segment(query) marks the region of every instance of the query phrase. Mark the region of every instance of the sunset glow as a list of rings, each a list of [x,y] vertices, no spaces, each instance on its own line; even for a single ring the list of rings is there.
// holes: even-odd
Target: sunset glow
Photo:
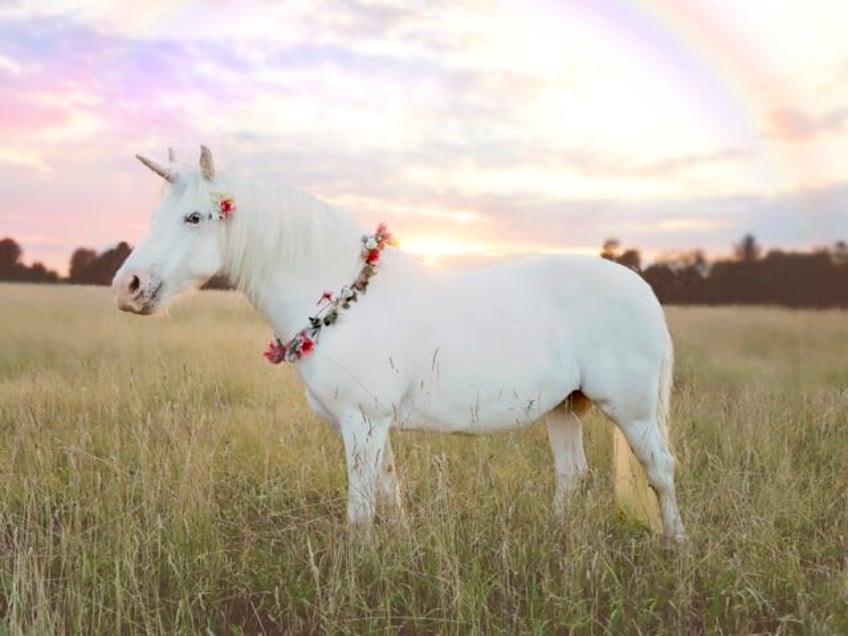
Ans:
[[[38,260],[64,273],[74,247],[104,248],[140,239],[160,187],[133,158],[137,152],[161,159],[172,145],[181,161],[195,163],[201,142],[211,147],[221,168],[283,181],[351,211],[367,228],[385,219],[406,249],[434,263],[475,262],[545,251],[596,252],[608,237],[651,254],[699,247],[721,255],[747,231],[769,247],[807,248],[848,238],[845,167],[848,163],[848,60],[842,30],[848,22],[848,4],[836,2],[697,0],[617,0],[420,2],[416,0],[375,0],[350,3],[154,1],[132,6],[93,0],[35,3],[14,0],[0,4],[0,165],[3,169],[0,234],[20,241],[27,261]]]
[[[482,243],[466,242],[458,241],[448,238],[430,238],[405,241],[399,246],[402,250],[413,254],[431,265],[435,265],[445,261],[447,257],[469,256],[494,258],[496,254],[491,251],[491,247]]]

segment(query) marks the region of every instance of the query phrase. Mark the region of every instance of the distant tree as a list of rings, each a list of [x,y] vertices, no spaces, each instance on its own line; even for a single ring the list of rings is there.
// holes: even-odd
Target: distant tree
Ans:
[[[120,267],[132,251],[131,247],[127,243],[122,241],[115,247],[101,254],[98,259],[98,265],[95,280],[95,284],[110,285],[115,274]]]
[[[71,257],[68,278],[70,282],[85,282],[84,275],[87,270],[97,257],[97,253],[92,249],[79,247],[75,250]]]
[[[843,239],[835,242],[831,253],[833,262],[840,265],[848,265],[848,244]]]
[[[28,268],[26,277],[29,282],[44,283],[59,283],[59,276],[55,271],[49,270],[40,262],[35,262],[32,266]]]
[[[621,247],[620,240],[613,238],[609,238],[604,241],[600,255],[602,258],[616,262],[632,269],[636,271],[640,271],[641,263],[641,255],[639,251],[635,249],[628,249],[623,252],[620,251]]]
[[[693,270],[702,277],[708,276],[710,264],[703,250],[699,249],[686,250],[664,258],[658,259],[658,262],[665,264],[677,272],[688,270]]]
[[[753,235],[749,233],[744,236],[740,242],[734,246],[734,253],[736,260],[746,262],[754,262],[758,260],[761,253],[761,249]]]
[[[668,264],[662,263],[655,263],[645,269],[642,273],[644,279],[652,288],[655,294],[661,303],[672,303],[680,301],[676,294],[677,280],[677,274]]]
[[[613,238],[607,238],[602,245],[602,249],[600,256],[608,260],[617,261],[620,245],[620,240]]]
[[[11,238],[5,238],[0,241],[0,280],[16,282],[58,282],[59,278],[56,272],[48,270],[42,263],[36,263],[29,267],[25,266],[21,261],[23,253],[19,244]]]
[[[619,263],[635,271],[640,271],[641,265],[641,255],[639,251],[631,248],[624,251],[619,257],[614,260]]]
[[[685,304],[706,302],[705,290],[706,280],[710,271],[710,264],[702,250],[695,249],[663,256],[644,270],[642,274],[646,281],[651,285],[661,302]]]
[[[5,238],[0,241],[0,268],[10,268],[18,263],[22,255],[22,250],[17,242],[10,238]]]
[[[75,284],[104,285],[109,285],[118,269],[131,252],[130,246],[125,242],[121,242],[117,246],[98,255],[93,250],[86,248],[79,248],[75,250],[71,258],[71,268],[68,281]]]

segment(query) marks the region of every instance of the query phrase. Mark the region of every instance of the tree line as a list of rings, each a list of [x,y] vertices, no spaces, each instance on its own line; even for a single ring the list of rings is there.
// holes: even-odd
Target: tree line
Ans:
[[[131,247],[125,242],[121,242],[115,247],[98,254],[95,250],[87,248],[76,248],[71,257],[68,277],[63,278],[55,271],[47,269],[40,261],[26,267],[21,261],[23,252],[19,244],[11,238],[5,238],[0,241],[0,281],[46,283],[60,283],[103,285],[109,285],[116,271],[131,252]]]
[[[94,249],[82,247],[75,249],[70,259],[68,276],[63,278],[56,272],[48,269],[41,263],[37,262],[30,266],[25,266],[21,261],[22,249],[12,238],[5,238],[0,241],[0,281],[15,282],[56,283],[91,285],[110,285],[115,273],[132,251],[131,245],[122,241],[112,248],[99,253]],[[225,278],[216,276],[203,287],[222,289],[231,287]]]
[[[639,273],[651,285],[662,304],[768,304],[799,308],[811,308],[848,307],[848,244],[839,240],[831,247],[821,248],[808,252],[791,252],[774,249],[764,252],[753,235],[749,234],[734,246],[731,257],[710,262],[702,251],[696,250],[663,258],[643,268],[639,251],[635,249],[621,249],[619,242],[613,238],[606,241],[601,252],[602,257],[621,263]]]
[[[636,271],[650,284],[663,304],[769,304],[801,308],[848,307],[848,244],[839,240],[831,247],[817,249],[810,252],[790,252],[773,249],[765,253],[752,234],[747,234],[733,249],[732,257],[710,261],[700,249],[661,258],[644,268],[640,251],[633,248],[623,249],[615,238],[605,242],[600,253],[602,257],[619,263]],[[125,241],[101,253],[89,248],[78,247],[71,255],[68,276],[63,278],[40,263],[27,266],[21,262],[22,249],[12,238],[0,239],[0,281],[109,285],[116,271],[131,252],[131,248]],[[223,277],[216,277],[205,288],[229,288],[229,282]]]

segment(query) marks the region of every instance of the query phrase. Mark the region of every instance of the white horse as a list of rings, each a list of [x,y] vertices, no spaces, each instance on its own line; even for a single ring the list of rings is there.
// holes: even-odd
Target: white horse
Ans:
[[[363,230],[348,215],[308,195],[282,186],[252,183],[215,171],[210,150],[201,146],[200,170],[177,165],[171,153],[165,166],[137,157],[168,182],[147,234],[116,274],[112,284],[120,309],[146,315],[155,312],[184,290],[200,285],[216,273],[224,273],[242,290],[283,341],[307,333],[315,343],[293,358],[311,407],[338,430],[344,442],[349,483],[347,514],[350,523],[369,527],[378,510],[402,514],[398,485],[389,438],[390,428],[480,434],[526,426],[545,416],[556,472],[555,506],[564,508],[587,467],[579,415],[594,403],[621,429],[658,497],[665,535],[683,541],[685,532],[676,501],[673,462],[667,431],[673,358],[672,344],[661,307],[649,286],[629,269],[599,258],[568,255],[542,256],[477,270],[445,271],[432,268],[389,246],[379,256],[379,270],[366,291],[346,309],[338,305],[337,320],[316,334],[307,329],[324,290],[339,290],[355,281],[374,241],[363,251]]]

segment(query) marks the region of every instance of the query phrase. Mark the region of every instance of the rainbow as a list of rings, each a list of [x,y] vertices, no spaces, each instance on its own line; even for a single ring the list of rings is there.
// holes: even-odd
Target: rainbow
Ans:
[[[702,10],[696,3],[683,0],[578,0],[567,4],[568,11],[577,11],[667,73],[671,82],[707,111],[713,122],[732,139],[743,141],[753,152],[752,188],[757,195],[767,198],[797,190],[804,191],[807,182],[815,182],[821,158],[813,148],[798,144],[790,145],[771,137],[771,114],[784,104],[774,81],[775,73],[768,65],[764,55],[715,13]],[[816,230],[812,198],[801,195],[792,197],[797,228]],[[790,205],[785,196],[781,205]]]
[[[584,0],[573,4],[585,15],[667,73],[672,81],[707,109],[720,126],[735,138],[748,140],[753,145],[761,145],[767,130],[769,113],[778,102],[775,89],[769,81],[771,74],[764,60],[748,43],[712,14],[700,10],[694,3],[678,0]],[[786,164],[790,158],[781,156],[779,149],[764,149],[765,159],[771,163],[769,190],[776,190],[786,169],[795,168]]]

